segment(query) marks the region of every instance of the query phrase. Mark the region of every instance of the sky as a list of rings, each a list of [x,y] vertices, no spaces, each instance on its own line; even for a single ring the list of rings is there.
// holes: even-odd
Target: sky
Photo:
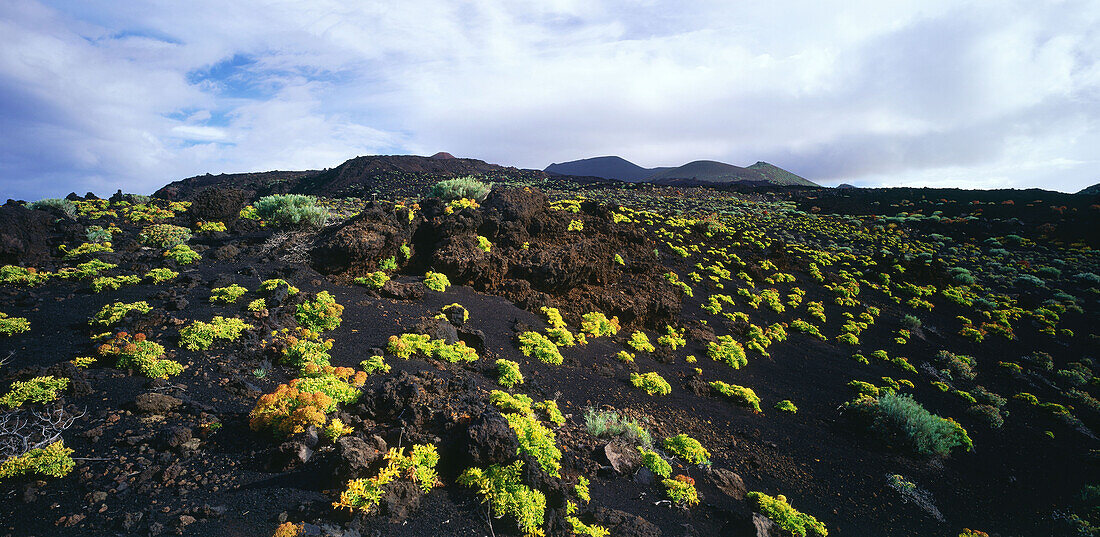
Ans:
[[[170,181],[204,173],[327,168],[359,155],[449,153],[528,169],[593,156],[618,155],[643,166],[674,166],[701,158],[743,165],[765,160],[825,185],[1044,188],[1072,192],[1100,181],[1100,1],[898,1],[645,1],[558,0],[390,1],[59,1],[3,0],[0,4],[0,198],[35,199],[89,191],[150,193]]]

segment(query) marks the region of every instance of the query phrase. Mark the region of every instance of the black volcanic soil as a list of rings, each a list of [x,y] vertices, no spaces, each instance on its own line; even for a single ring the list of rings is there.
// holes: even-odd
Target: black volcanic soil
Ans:
[[[975,450],[936,460],[903,452],[842,420],[836,408],[851,397],[846,382],[906,376],[880,361],[857,365],[850,348],[795,332],[769,348],[770,358],[749,352],[749,364],[737,371],[706,357],[706,343],[717,334],[736,334],[744,327],[700,311],[708,284],[697,284],[695,297],[683,297],[662,278],[667,271],[691,272],[694,261],[669,254],[661,239],[637,224],[612,222],[612,206],[584,202],[577,213],[550,210],[541,191],[499,188],[478,208],[448,213],[438,200],[424,200],[413,218],[390,202],[369,203],[359,215],[316,232],[275,230],[240,221],[226,233],[199,235],[190,242],[205,258],[165,285],[141,284],[95,294],[86,281],[52,281],[34,289],[0,284],[0,312],[29,319],[32,331],[0,339],[2,390],[12,381],[45,374],[67,377],[75,384],[60,403],[85,415],[63,436],[79,460],[68,477],[0,479],[0,536],[153,535],[268,536],[282,520],[332,526],[334,535],[517,535],[508,519],[487,522],[485,505],[454,479],[466,466],[496,461],[484,453],[508,437],[472,442],[469,430],[501,418],[486,399],[495,384],[495,359],[519,361],[527,382],[514,391],[557,401],[569,420],[555,432],[563,452],[562,475],[570,485],[579,474],[591,478],[591,504],[581,507],[582,519],[611,527],[611,535],[757,535],[742,491],[721,491],[717,471],[734,471],[748,489],[786,495],[796,507],[826,523],[831,536],[955,536],[966,526],[1005,536],[1052,535],[1051,514],[1072,504],[1082,487],[1097,481],[1096,438],[1052,420],[1046,412],[1011,399],[1005,427],[993,431],[966,420],[966,403],[931,387],[927,378],[914,374],[915,395],[931,412],[960,418],[974,440]],[[432,327],[442,306],[458,302],[470,311],[470,320],[453,328],[462,339],[482,349],[479,362],[455,365],[415,357],[407,361],[387,355],[392,372],[369,377],[359,402],[337,411],[361,442],[392,447],[425,441],[439,445],[443,486],[422,497],[409,513],[351,517],[330,507],[347,478],[344,448],[321,442],[306,463],[287,456],[309,443],[305,433],[282,442],[248,428],[248,414],[259,397],[298,374],[278,364],[262,377],[254,373],[269,358],[260,342],[273,329],[293,325],[294,305],[324,289],[345,307],[341,326],[331,332],[333,365],[353,367],[385,346],[388,336]],[[1081,337],[1054,340],[1021,325],[1015,342],[991,337],[980,345],[954,335],[961,310],[944,301],[922,316],[923,333],[902,346],[891,341],[901,315],[913,311],[867,291],[860,300],[883,310],[864,347],[907,356],[919,368],[943,347],[978,357],[979,379],[989,390],[1008,396],[1025,390],[1054,401],[1057,387],[1036,378],[1010,376],[995,364],[1041,349],[1053,355],[1058,366],[1095,354],[1096,298],[1089,299],[1085,314],[1066,313],[1061,324]],[[674,470],[696,479],[702,502],[692,509],[673,508],[646,475],[617,475],[600,456],[606,442],[586,432],[582,413],[587,406],[609,407],[647,418],[655,439],[686,432],[712,451],[713,466],[707,470],[674,458]],[[86,371],[66,364],[74,357],[95,355],[88,319],[107,302],[148,300],[154,312],[123,322],[159,342],[188,369],[170,380],[151,380],[114,367],[105,359]],[[543,305],[559,307],[574,331],[588,310],[618,315],[625,328],[617,336],[562,350],[566,363],[555,367],[521,355],[515,342],[516,331],[547,327],[538,310]],[[7,206],[0,208],[0,223],[26,222],[30,232],[0,228],[0,237],[14,237],[5,259],[52,271],[65,263],[49,255],[61,240],[72,240],[74,223]],[[258,326],[234,343],[218,342],[207,352],[189,352],[176,344],[180,326],[217,315],[238,316]],[[633,329],[644,329],[654,342],[666,323],[689,328],[687,349],[640,353],[632,365],[614,359]],[[159,253],[134,242],[141,226],[121,222],[124,232],[109,259],[121,266],[111,274],[138,273],[163,264]],[[410,299],[350,284],[408,242],[413,248],[394,280]],[[836,335],[844,318],[826,290],[778,253],[771,258],[806,291],[806,299],[826,302],[825,334]],[[260,281],[283,277],[303,291],[261,316],[243,310]],[[760,415],[699,390],[698,366],[706,379],[750,386],[764,402]],[[889,474],[903,474],[931,493],[945,520],[938,521],[885,486]],[[657,371],[673,385],[670,396],[650,397],[628,383],[633,372]],[[535,474],[550,495],[549,535],[564,535],[561,506],[552,500],[564,484]],[[210,288],[240,283],[251,291],[236,305],[209,304]],[[762,260],[761,253],[725,244],[694,228],[686,233],[704,248],[727,247],[751,264]],[[446,272],[455,286],[440,294],[418,284],[428,269]],[[761,327],[805,314],[780,315],[763,308],[747,311]],[[788,416],[771,408],[781,398],[796,401],[799,413]],[[1100,415],[1078,412],[1088,428],[1100,427]],[[476,249],[478,234],[493,242],[489,253]],[[339,186],[343,172],[329,171],[325,183]],[[572,220],[584,221],[584,234],[566,230]],[[351,475],[373,476],[376,464]],[[626,259],[626,268],[612,263],[615,253]],[[190,226],[186,212],[172,221]],[[826,197],[803,202],[821,207]],[[828,198],[840,206],[850,198]]]

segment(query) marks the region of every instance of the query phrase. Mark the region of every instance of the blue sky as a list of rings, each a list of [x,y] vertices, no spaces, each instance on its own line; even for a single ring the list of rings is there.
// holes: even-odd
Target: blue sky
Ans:
[[[825,184],[1041,188],[1075,191],[1100,179],[1100,1],[897,1],[684,2],[575,0],[434,2],[252,1],[135,2],[6,0],[0,4],[0,198],[34,199],[77,191],[147,193],[174,179],[204,173],[331,167],[360,154],[445,152],[539,170],[550,163],[614,153],[644,166],[675,165],[701,158],[746,165],[763,159]]]

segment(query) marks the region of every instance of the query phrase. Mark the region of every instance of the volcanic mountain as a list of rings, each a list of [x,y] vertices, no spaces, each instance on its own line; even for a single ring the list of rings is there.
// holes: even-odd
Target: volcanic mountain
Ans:
[[[758,162],[748,167],[740,167],[716,161],[697,160],[678,167],[658,172],[648,178],[647,182],[665,185],[685,185],[748,184],[795,186],[807,186],[814,187],[818,185],[797,175],[765,162]]]
[[[578,176],[590,176],[629,182],[644,182],[653,174],[670,168],[665,167],[657,168],[644,168],[618,156],[603,156],[561,163],[554,163],[546,167],[544,171],[551,174]]]

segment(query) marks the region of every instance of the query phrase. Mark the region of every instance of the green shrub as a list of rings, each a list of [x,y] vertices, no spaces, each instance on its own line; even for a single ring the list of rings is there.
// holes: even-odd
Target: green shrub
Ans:
[[[234,342],[244,330],[255,328],[251,325],[245,323],[238,318],[226,319],[220,316],[214,316],[210,323],[196,321],[180,330],[180,346],[193,351],[210,349],[215,339],[222,339]]]
[[[701,444],[701,443],[685,434],[682,433],[676,436],[665,439],[665,448],[669,450],[678,456],[694,464],[710,465],[710,454]]]
[[[565,520],[570,530],[574,535],[578,535],[590,537],[609,537],[610,531],[601,526],[593,524],[591,525],[583,523],[580,519],[575,516],[566,516]]]
[[[780,411],[790,413],[792,414],[797,413],[797,407],[792,401],[788,400],[782,400],[777,402],[774,408]]]
[[[478,248],[487,253],[491,251],[492,244],[489,239],[483,236],[478,235],[477,238],[478,244]]]
[[[471,176],[465,176],[441,181],[432,186],[431,191],[431,196],[438,198],[445,202],[449,202],[465,198],[471,199],[480,202],[486,198],[491,189],[491,185],[482,182]]]
[[[101,292],[106,289],[115,290],[119,289],[123,285],[135,285],[140,283],[141,277],[134,275],[122,275],[110,277],[98,277],[92,280],[92,290],[97,293]]]
[[[368,374],[372,374],[380,371],[384,373],[388,373],[392,367],[386,364],[383,357],[378,355],[367,358],[360,363],[360,367]]]
[[[656,350],[645,333],[640,331],[634,331],[627,344],[638,351],[653,352]]]
[[[0,283],[19,285],[34,286],[41,284],[47,281],[51,275],[49,272],[39,272],[33,268],[26,268],[13,265],[5,265],[0,268]]]
[[[756,511],[772,520],[778,528],[798,537],[805,537],[809,535],[824,537],[829,535],[824,524],[816,520],[813,516],[799,512],[791,506],[783,495],[772,497],[758,491],[750,491],[747,496]]]
[[[191,232],[188,228],[167,224],[154,224],[144,228],[139,235],[139,241],[144,245],[167,249],[187,242],[192,236]]]
[[[642,465],[648,469],[654,474],[663,478],[667,478],[671,476],[672,469],[671,465],[660,456],[657,452],[638,447],[638,450],[642,458]]]
[[[297,287],[290,285],[285,279],[270,279],[263,281],[260,285],[259,290],[265,294],[271,295],[279,286],[286,286],[288,296],[296,296],[300,291]]]
[[[322,393],[329,398],[329,405],[321,410],[326,413],[335,411],[338,404],[348,404],[356,402],[360,395],[359,389],[351,383],[341,379],[331,374],[322,374],[318,376],[295,379],[291,381],[291,386],[297,389],[302,393]]]
[[[590,312],[582,316],[582,320],[581,331],[594,337],[598,337],[615,335],[620,329],[619,321],[617,317],[613,317],[609,319],[602,312]]]
[[[671,393],[671,387],[669,383],[656,372],[650,372],[642,374],[631,373],[630,378],[630,382],[636,387],[641,389],[650,395],[667,395]]]
[[[0,334],[8,336],[29,331],[30,329],[30,324],[28,319],[19,317],[9,317],[7,314],[0,312]]]
[[[28,203],[26,207],[32,210],[45,210],[51,208],[57,209],[70,217],[75,217],[77,213],[77,207],[73,202],[67,199],[59,198],[47,198]]]
[[[106,305],[92,317],[88,324],[108,327],[112,326],[120,321],[132,312],[136,312],[140,314],[147,314],[153,309],[145,300],[131,303],[116,302]]]
[[[445,292],[446,290],[451,284],[449,280],[445,274],[431,271],[425,274],[424,283],[429,289],[439,292]]]
[[[157,268],[151,270],[144,275],[144,278],[150,280],[155,284],[163,283],[163,282],[171,280],[179,276],[179,272],[173,271],[167,268]]]
[[[108,263],[97,259],[92,259],[86,262],[78,264],[75,268],[66,267],[59,270],[55,276],[65,279],[77,279],[82,280],[96,277],[103,271],[109,270],[117,267],[117,264]]]
[[[17,381],[13,383],[9,392],[0,398],[0,406],[5,406],[10,409],[18,407],[29,401],[33,403],[47,403],[56,399],[61,391],[67,388],[70,381],[66,378],[57,378],[53,376],[39,376],[26,381]]]
[[[406,477],[419,486],[420,490],[425,494],[440,483],[435,468],[439,460],[438,452],[433,444],[418,444],[413,446],[409,455],[404,455],[404,448],[392,448],[384,457],[387,463],[376,476],[368,479],[355,479],[348,482],[338,501],[333,503],[333,507],[371,513],[381,501],[383,494],[383,487],[396,479]]]
[[[694,479],[683,475],[677,475],[675,479],[665,479],[661,481],[666,490],[666,494],[676,505],[688,507],[699,503],[698,495]]]
[[[550,324],[552,328],[559,329],[564,328],[567,326],[558,309],[550,307],[542,307],[541,312],[545,314],[547,318],[547,322]]]
[[[884,394],[878,398],[875,410],[875,428],[886,434],[899,436],[908,442],[911,448],[918,453],[925,455],[948,456],[953,448],[962,447],[969,451],[974,446],[966,431],[957,422],[934,415],[908,395]]]
[[[59,478],[65,476],[74,468],[75,464],[71,457],[73,450],[65,447],[63,440],[58,440],[44,447],[32,449],[20,455],[9,458],[0,463],[0,479],[21,476],[32,473]]]
[[[247,289],[245,287],[235,284],[233,284],[227,287],[215,288],[211,289],[211,294],[209,301],[213,303],[219,303],[227,304],[234,303],[246,293],[247,293]]]
[[[684,337],[684,329],[677,331],[671,325],[666,325],[666,334],[658,338],[657,343],[671,348],[671,350],[675,350],[686,345],[686,340]]]
[[[496,362],[498,374],[498,383],[507,388],[511,388],[518,384],[524,383],[524,378],[519,368],[519,364],[513,361],[502,359],[498,359]]]
[[[559,365],[563,362],[563,358],[556,344],[552,341],[538,332],[530,331],[518,335],[519,347],[524,356],[533,356],[544,363],[555,365]]]
[[[707,352],[709,357],[716,361],[724,362],[736,369],[738,369],[747,364],[747,358],[745,354],[744,347],[730,336],[718,336],[717,342],[709,342]]]
[[[488,469],[470,468],[464,471],[458,478],[458,484],[477,488],[484,501],[489,503],[492,515],[496,518],[510,516],[514,518],[519,529],[527,536],[541,535],[546,505],[545,494],[522,484],[523,461],[515,461],[507,466],[491,465]]]
[[[534,417],[534,411],[532,407],[533,401],[529,396],[520,393],[512,394],[498,390],[491,390],[490,395],[489,402],[501,410],[502,413],[519,413],[530,417]]]
[[[320,291],[313,301],[306,301],[296,307],[295,317],[300,325],[310,330],[319,332],[334,329],[340,326],[344,307],[336,303],[334,297],[327,291]]]
[[[594,436],[603,438],[620,437],[628,442],[648,447],[652,445],[651,433],[636,421],[627,419],[612,411],[600,411],[589,407],[584,414],[585,422],[587,431]]]
[[[315,197],[297,194],[288,194],[284,195],[271,195],[260,198],[254,205],[257,215],[264,220],[281,227],[294,226],[321,227],[325,225],[329,215],[328,210],[323,207],[317,206]]]
[[[164,354],[164,347],[157,343],[147,340],[144,334],[137,333],[132,336],[124,332],[120,332],[111,340],[97,347],[99,354],[103,356],[114,356],[118,358],[117,367],[127,369],[131,368],[137,370],[143,375],[150,378],[164,378],[181,373],[185,369],[183,365],[172,360],[162,358]]]
[[[447,344],[443,339],[431,340],[428,335],[406,333],[399,336],[390,336],[388,346],[388,351],[403,359],[407,359],[413,355],[419,353],[429,357],[451,363],[462,362],[473,362],[479,359],[474,349],[467,346],[464,342],[460,341],[452,345]]]
[[[565,417],[561,412],[555,400],[545,400],[543,401],[534,403],[532,407],[537,410],[542,411],[546,416],[546,420],[556,425],[561,426],[565,424]]]
[[[518,452],[531,455],[537,460],[541,468],[553,477],[560,477],[560,461],[562,454],[555,444],[556,438],[553,432],[543,425],[536,419],[527,415],[516,413],[508,413],[505,417],[516,434],[519,444]]]
[[[64,255],[64,259],[72,259],[97,253],[104,252],[114,252],[110,243],[90,243],[86,242],[73,249],[69,249],[66,245],[61,245],[59,248]]]
[[[390,278],[386,273],[380,270],[368,274],[364,277],[358,277],[354,279],[354,283],[366,286],[373,289],[381,289]]]
[[[246,307],[246,310],[252,312],[264,312],[267,308],[266,300],[264,298],[261,298],[250,301]]]
[[[757,413],[762,412],[759,405],[760,399],[752,389],[737,385],[730,384],[720,381],[714,381],[709,384],[713,390],[723,395],[732,399],[740,405],[750,408]]]
[[[201,255],[196,252],[187,245],[182,244],[173,247],[166,251],[164,256],[173,260],[180,265],[185,265],[193,263],[202,259]]]

